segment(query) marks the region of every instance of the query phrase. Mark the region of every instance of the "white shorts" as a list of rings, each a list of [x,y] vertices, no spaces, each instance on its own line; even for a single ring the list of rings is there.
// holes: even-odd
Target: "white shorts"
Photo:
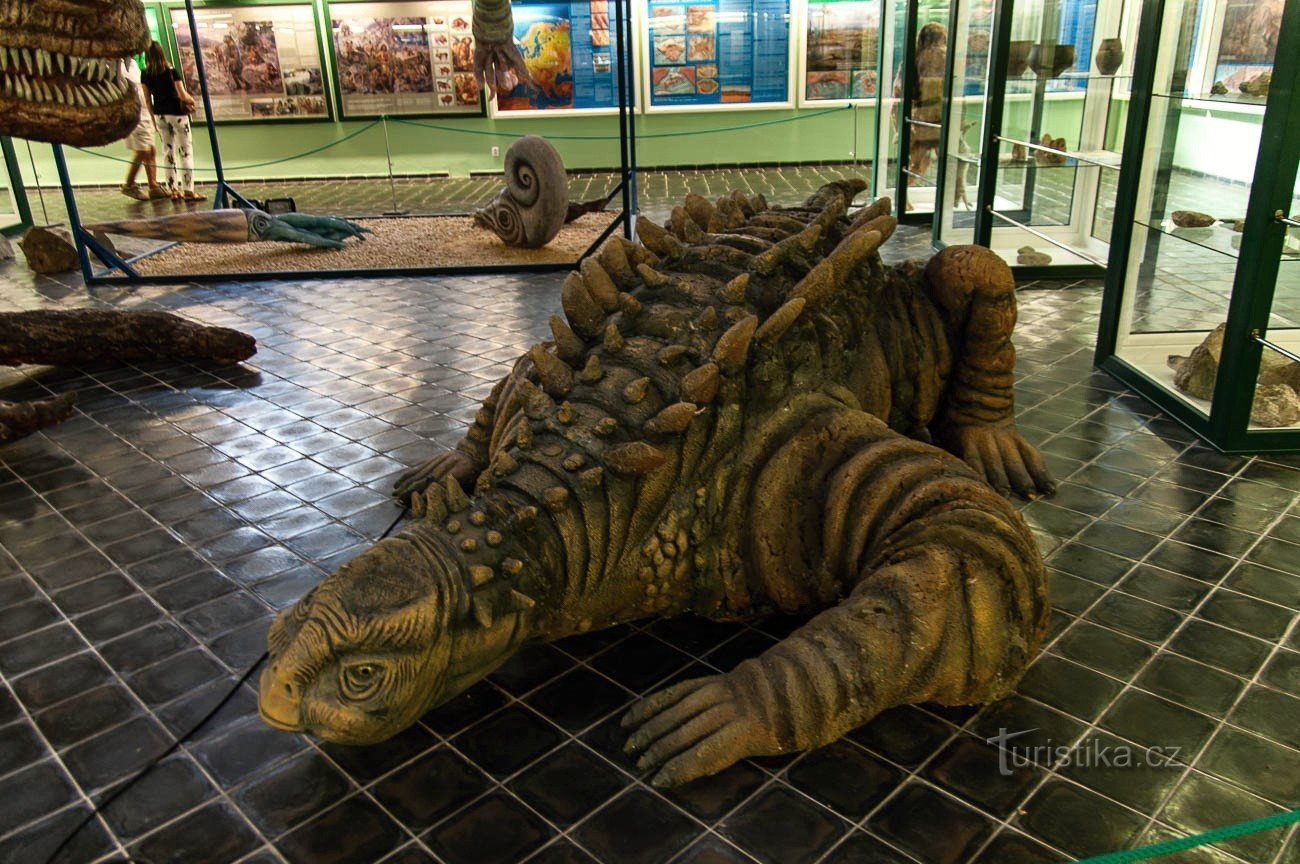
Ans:
[[[131,134],[126,136],[126,148],[138,154],[153,150],[153,115],[143,106],[148,103],[140,103],[140,122],[135,123],[135,129],[131,130]],[[135,89],[140,99],[148,99],[148,95],[144,92],[144,88],[136,84]]]
[[[141,110],[141,119],[126,139],[126,145],[132,152],[147,152],[155,148],[153,116],[147,112]]]

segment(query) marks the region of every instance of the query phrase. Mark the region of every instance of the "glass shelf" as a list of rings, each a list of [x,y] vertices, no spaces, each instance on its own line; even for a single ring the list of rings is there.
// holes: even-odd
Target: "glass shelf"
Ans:
[[[1201,228],[1185,228],[1176,226],[1169,222],[1155,224],[1141,220],[1133,220],[1136,224],[1170,237],[1179,239],[1233,258],[1239,258],[1242,234],[1223,222]],[[1293,240],[1288,239],[1288,243],[1284,246],[1281,258],[1282,262],[1293,261],[1300,261],[1300,238]]]
[[[1022,146],[1030,150],[1058,155],[1065,157],[1065,162],[1052,165],[1039,164],[1034,160],[1022,160],[1015,162],[1008,160],[1000,160],[1000,164],[1008,166],[1022,164],[1027,166],[1031,164],[1041,168],[1052,167],[1098,167],[1117,170],[1121,167],[1121,154],[1106,150],[1086,151],[1072,151],[1046,147],[1040,144],[999,135],[998,140],[1005,143]]]
[[[1211,106],[1220,105],[1246,106],[1264,108],[1267,104],[1267,96],[1252,96],[1242,93],[1232,93],[1221,95],[1202,94],[1198,95],[1176,94],[1154,92],[1150,95],[1159,98],[1180,101],[1184,103],[1204,103]]]

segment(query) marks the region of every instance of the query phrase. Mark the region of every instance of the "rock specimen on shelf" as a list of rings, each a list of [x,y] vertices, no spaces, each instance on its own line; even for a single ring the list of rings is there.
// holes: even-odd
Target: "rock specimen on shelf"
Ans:
[[[1067,150],[1065,138],[1054,138],[1049,134],[1044,134],[1039,142],[1040,147],[1061,152],[1057,153],[1046,152],[1040,148],[1034,151],[1035,161],[1042,166],[1056,166],[1065,164],[1066,158],[1065,151]]]
[[[1271,73],[1267,72],[1262,72],[1246,81],[1242,82],[1239,86],[1240,91],[1244,94],[1252,96],[1264,97],[1267,96],[1271,86]]]
[[[1107,38],[1102,40],[1094,58],[1098,70],[1102,75],[1107,76],[1115,74],[1121,66],[1125,56],[1121,38]]]
[[[35,226],[26,231],[18,244],[22,250],[29,268],[36,273],[46,275],[64,273],[77,269],[79,265],[78,255],[68,229],[56,226]]]
[[[1198,228],[1209,227],[1215,224],[1216,220],[1213,216],[1198,211],[1176,210],[1171,215],[1171,220],[1176,227],[1185,228]]]
[[[1260,370],[1252,406],[1251,421],[1255,425],[1275,428],[1300,424],[1300,364],[1265,347],[1261,357]],[[1187,356],[1169,355],[1167,362],[1174,373],[1174,385],[1183,392],[1195,398],[1207,401],[1212,399],[1222,353],[1226,324],[1220,324]]]
[[[536,136],[527,136],[517,140],[507,151],[505,161],[505,188],[486,206],[474,212],[473,217],[479,227],[493,231],[507,245],[526,248],[538,248],[553,240],[566,222],[569,209],[567,174],[558,151],[546,139]]]
[[[1045,266],[1051,264],[1052,258],[1048,253],[1041,252],[1030,246],[1022,246],[1017,251],[1017,264],[1023,266]]]
[[[1226,85],[1221,81],[1217,81],[1212,84],[1211,91],[1211,95],[1221,96],[1223,95],[1227,95],[1228,91]]]
[[[742,758],[823,746],[893,705],[921,702],[955,705],[987,702],[1008,695],[1041,644],[1049,613],[1043,564],[1030,529],[1000,491],[1034,495],[1054,488],[1042,459],[1013,422],[1015,286],[1009,267],[988,248],[952,245],[927,262],[885,266],[876,250],[897,225],[885,199],[851,215],[847,208],[866,183],[844,180],[824,187],[799,208],[770,208],[760,196],[688,197],[664,226],[641,219],[640,246],[615,238],[564,282],[550,340],[531,347],[492,391],[460,444],[400,478],[396,492],[411,504],[412,523],[343,566],[273,622],[259,708],[269,725],[362,745],[392,736],[498,667],[526,640],[552,640],[645,617],[693,613],[719,620],[750,619],[773,612],[812,616],[805,626],[730,672],[682,682],[639,702],[626,717],[628,745],[657,786],[676,785],[723,769]]]

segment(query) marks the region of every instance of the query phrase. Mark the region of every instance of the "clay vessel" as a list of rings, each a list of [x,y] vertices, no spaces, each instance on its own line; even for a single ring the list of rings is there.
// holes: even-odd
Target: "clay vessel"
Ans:
[[[1115,74],[1122,64],[1124,59],[1124,51],[1121,39],[1117,38],[1107,38],[1102,40],[1094,58],[1097,69],[1103,75],[1109,76]]]
[[[1029,40],[1014,40],[1009,43],[1008,50],[1007,69],[1008,77],[1015,78],[1022,76],[1027,67],[1027,60],[1033,43]]]
[[[1043,45],[1036,44],[1030,49],[1027,59],[1027,66],[1041,77],[1056,77],[1075,64],[1076,56],[1074,45],[1055,45],[1054,54],[1050,59],[1045,56],[1046,52]]]

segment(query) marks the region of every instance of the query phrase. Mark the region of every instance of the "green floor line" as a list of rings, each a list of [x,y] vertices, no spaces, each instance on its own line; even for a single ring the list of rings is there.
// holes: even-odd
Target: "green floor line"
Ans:
[[[1300,821],[1300,809],[1298,809],[1231,825],[1194,835],[1127,850],[1119,851],[1079,860],[1076,864],[1125,864],[1152,859],[1182,851],[1273,829]]]

